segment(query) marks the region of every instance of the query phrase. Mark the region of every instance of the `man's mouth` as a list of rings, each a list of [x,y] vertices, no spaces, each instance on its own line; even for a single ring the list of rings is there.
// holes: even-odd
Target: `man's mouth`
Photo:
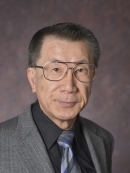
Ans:
[[[72,107],[77,103],[75,102],[68,102],[62,101],[58,101],[58,103],[59,103],[61,107],[67,107],[65,108],[69,107],[67,108]]]

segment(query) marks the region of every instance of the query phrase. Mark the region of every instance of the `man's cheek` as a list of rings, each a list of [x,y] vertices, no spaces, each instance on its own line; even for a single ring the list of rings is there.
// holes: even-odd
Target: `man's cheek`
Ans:
[[[45,90],[45,88],[42,84],[41,86],[41,92],[44,92]]]

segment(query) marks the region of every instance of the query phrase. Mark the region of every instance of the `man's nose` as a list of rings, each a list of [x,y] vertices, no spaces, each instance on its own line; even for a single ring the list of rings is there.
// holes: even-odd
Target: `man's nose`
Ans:
[[[77,80],[74,75],[73,72],[73,68],[71,67],[69,67],[66,75],[64,79],[62,79],[62,85],[61,90],[65,91],[69,93],[72,93],[77,91],[77,85],[76,87]]]

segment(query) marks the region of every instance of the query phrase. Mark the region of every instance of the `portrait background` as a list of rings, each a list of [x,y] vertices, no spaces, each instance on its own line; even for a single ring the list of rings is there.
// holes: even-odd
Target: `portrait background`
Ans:
[[[30,39],[35,32],[45,26],[61,22],[73,22],[78,23],[92,30],[100,43],[101,51],[101,56],[98,70],[97,70],[95,79],[93,84],[91,96],[88,104],[82,112],[81,115],[88,118],[107,129],[114,135],[115,141],[115,147],[113,155],[113,173],[130,173],[130,115],[130,38],[130,1],[128,0],[70,0],[24,0],[20,1],[16,0],[1,0],[0,3],[0,122],[4,121],[13,117],[20,113],[31,103],[35,101],[36,99],[35,95],[31,93],[31,88],[27,80],[26,74],[27,64],[27,50]]]

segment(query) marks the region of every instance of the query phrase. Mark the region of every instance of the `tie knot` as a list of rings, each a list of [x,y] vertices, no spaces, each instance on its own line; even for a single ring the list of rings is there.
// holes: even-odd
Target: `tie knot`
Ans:
[[[71,147],[72,145],[73,140],[74,136],[72,132],[70,131],[63,131],[61,135],[59,137],[57,141],[58,144],[63,148]]]

